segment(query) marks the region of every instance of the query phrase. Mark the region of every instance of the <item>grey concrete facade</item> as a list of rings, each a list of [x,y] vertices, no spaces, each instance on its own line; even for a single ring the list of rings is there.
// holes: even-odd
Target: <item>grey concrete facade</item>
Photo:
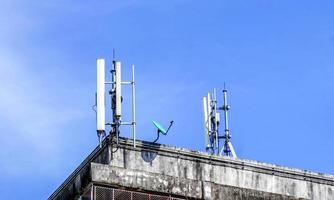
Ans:
[[[115,187],[127,188],[133,190],[145,191],[175,195],[180,197],[196,199],[307,199],[334,200],[334,176],[315,173],[303,170],[289,168],[253,161],[230,158],[206,154],[181,148],[138,141],[134,150],[132,140],[121,138],[120,145],[116,152],[112,146],[105,143],[101,149],[97,148],[48,199],[76,199],[84,192],[86,188],[95,184]]]

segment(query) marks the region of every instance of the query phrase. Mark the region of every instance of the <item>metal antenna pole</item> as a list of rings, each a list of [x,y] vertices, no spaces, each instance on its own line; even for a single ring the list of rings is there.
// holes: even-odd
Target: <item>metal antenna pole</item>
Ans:
[[[227,102],[227,91],[225,87],[224,88],[223,92],[224,98],[224,108],[223,106],[224,116],[225,132],[225,136],[224,151],[227,156],[229,156],[230,151],[229,148],[228,144],[229,142],[230,137],[229,133],[228,118],[228,110],[229,108]]]
[[[116,114],[116,61],[114,58],[113,63],[113,69],[111,70],[112,78],[111,84],[112,86],[110,91],[111,99],[111,107],[113,111],[112,120],[111,126],[112,128],[112,132],[115,134],[116,138],[116,143],[118,146],[119,142],[119,133],[120,129],[119,128],[120,124],[120,120],[118,116]],[[115,56],[115,51],[113,48],[113,56]]]
[[[225,136],[229,136],[229,132],[228,119],[228,111],[230,107],[228,106],[227,99],[227,89],[226,91],[225,86],[223,91],[224,99],[224,106],[223,108],[224,112],[225,128]]]
[[[223,92],[224,98],[224,105],[222,109],[223,109],[224,113],[225,131],[225,134],[223,138],[225,139],[224,146],[222,150],[221,154],[224,152],[226,156],[228,156],[237,157],[237,156],[233,147],[232,143],[230,142],[231,136],[229,132],[228,119],[228,112],[230,108],[227,101],[227,90],[224,82],[224,88]]]
[[[216,88],[214,88],[213,95],[213,105],[214,109],[213,107],[214,115],[214,132],[215,136],[214,134],[215,140],[215,146],[217,149],[217,154],[219,154],[218,143],[218,131],[217,116],[217,103]]]
[[[212,124],[212,116],[211,95],[209,92],[207,96],[207,100],[208,118],[207,122],[208,124],[208,131],[210,144],[210,148],[213,154],[214,150],[214,143],[213,139]]]
[[[113,103],[113,101],[115,89],[115,63],[117,61],[113,60],[112,65],[112,70],[110,71],[111,75],[111,88],[110,92],[111,100],[111,108],[113,111],[114,114],[114,108],[115,110]],[[113,122],[115,121],[114,116],[113,114],[111,117],[112,118],[111,121]],[[113,50],[113,55],[114,53],[114,48]]]
[[[136,147],[136,125],[135,110],[136,106],[135,108],[135,65],[132,65],[132,115],[133,131],[133,145],[135,149]]]

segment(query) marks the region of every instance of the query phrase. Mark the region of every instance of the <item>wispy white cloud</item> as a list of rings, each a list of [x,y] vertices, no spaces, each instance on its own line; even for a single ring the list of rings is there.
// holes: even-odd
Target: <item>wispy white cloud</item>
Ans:
[[[47,159],[51,156],[57,156],[57,151],[63,147],[59,135],[64,133],[65,127],[75,120],[82,119],[84,115],[79,106],[72,106],[65,103],[67,98],[75,98],[72,96],[61,96],[65,93],[55,87],[56,84],[46,78],[48,77],[44,72],[38,73],[31,73],[32,66],[26,65],[29,61],[23,57],[9,54],[0,50],[0,111],[0,126],[6,128],[6,130],[2,130],[3,136],[0,142],[1,146],[7,148],[2,150],[1,162],[5,162],[9,161],[18,163],[22,161],[19,156],[20,152],[25,154],[24,149],[29,151],[29,155],[22,155],[21,159],[26,156],[32,159]],[[19,173],[23,171],[13,169],[12,165],[7,164],[8,168],[12,172]],[[10,158],[11,153],[14,153],[17,160]],[[50,87],[45,87],[46,84]]]

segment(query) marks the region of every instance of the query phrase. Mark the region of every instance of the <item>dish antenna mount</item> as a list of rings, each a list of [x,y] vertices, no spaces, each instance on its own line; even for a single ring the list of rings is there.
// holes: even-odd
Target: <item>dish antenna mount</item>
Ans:
[[[164,135],[168,135],[167,134],[169,131],[174,122],[175,121],[170,121],[170,124],[167,130],[162,127],[158,122],[154,121],[153,122],[154,125],[157,129],[157,138],[152,142],[154,143],[159,139],[160,133]]]
[[[204,128],[206,151],[210,152],[213,154],[229,156],[233,157],[237,157],[236,153],[233,146],[231,142],[231,135],[229,130],[228,121],[228,111],[231,109],[227,102],[227,90],[224,83],[223,97],[224,95],[224,104],[221,108],[217,106],[217,102],[216,89],[214,89],[213,93],[207,93],[207,97],[203,97],[203,102],[204,124]],[[223,111],[224,115],[224,134],[220,134],[219,130],[220,124],[220,113],[217,111]],[[220,147],[221,140],[224,140],[222,145],[224,146]]]

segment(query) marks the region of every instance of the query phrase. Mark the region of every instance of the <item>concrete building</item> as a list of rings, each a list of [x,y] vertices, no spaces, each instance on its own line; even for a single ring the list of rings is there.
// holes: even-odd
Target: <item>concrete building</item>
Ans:
[[[97,147],[64,182],[49,198],[49,200],[82,200],[141,199],[219,199],[233,200],[250,199],[256,200],[261,199],[307,199],[334,200],[334,176],[316,173],[253,161],[212,155],[180,148],[140,141],[136,141],[136,148],[133,147],[133,140],[121,138],[117,150],[110,141],[105,141],[101,148]]]

